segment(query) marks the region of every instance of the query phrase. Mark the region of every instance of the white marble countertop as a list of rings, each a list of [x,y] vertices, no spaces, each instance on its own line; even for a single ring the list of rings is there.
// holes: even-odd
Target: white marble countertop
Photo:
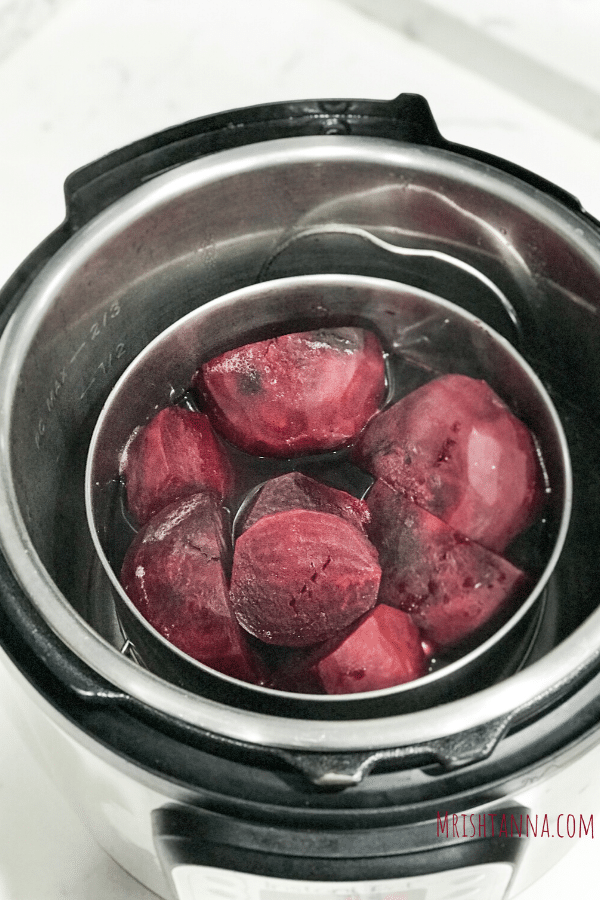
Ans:
[[[313,97],[356,97],[388,99],[404,91],[424,94],[445,137],[513,160],[573,192],[590,212],[600,218],[600,71],[597,59],[600,7],[594,0],[429,0],[347,0],[218,0],[0,0],[0,284],[64,216],[62,185],[70,171],[136,138],[205,114],[257,103]],[[0,900],[148,900],[152,896],[117,867],[91,839],[9,726],[0,707]],[[590,896],[598,855],[594,841],[581,841],[556,868],[521,896],[525,900],[559,900],[565,896]],[[11,687],[1,683],[0,698]]]

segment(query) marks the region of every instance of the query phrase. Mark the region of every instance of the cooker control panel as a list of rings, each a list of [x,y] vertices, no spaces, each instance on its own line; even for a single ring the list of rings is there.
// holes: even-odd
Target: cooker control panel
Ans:
[[[171,873],[179,900],[452,900],[502,900],[505,896],[513,870],[511,863],[493,862],[405,878],[396,878],[379,881],[325,882],[287,880],[221,869],[209,866],[185,865],[176,866]]]

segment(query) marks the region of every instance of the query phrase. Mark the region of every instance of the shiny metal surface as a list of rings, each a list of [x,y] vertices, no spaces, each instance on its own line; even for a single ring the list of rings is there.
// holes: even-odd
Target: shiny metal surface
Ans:
[[[600,613],[584,608],[570,633],[548,654],[518,674],[490,688],[428,710],[350,723],[295,719],[245,711],[193,695],[143,670],[113,647],[110,634],[101,634],[89,604],[89,580],[95,554],[85,522],[83,483],[87,445],[103,402],[126,366],[163,329],[203,303],[264,278],[310,271],[355,271],[365,276],[390,277],[389,260],[360,254],[348,233],[328,242],[318,233],[291,244],[288,239],[320,224],[357,226],[394,244],[440,250],[483,272],[505,294],[515,311],[526,342],[542,342],[559,332],[568,346],[577,340],[577,353],[568,378],[571,390],[586,400],[599,395],[600,376],[595,365],[599,344],[597,298],[600,294],[600,248],[596,231],[583,219],[540,192],[489,167],[446,152],[374,139],[335,136],[274,141],[218,154],[161,175],[113,205],[73,236],[36,278],[8,326],[0,344],[0,366],[3,376],[0,398],[0,542],[19,580],[60,639],[113,685],[163,712],[212,731],[250,742],[304,749],[384,748],[454,734],[530,705],[597,659],[600,645]],[[395,264],[393,277],[460,303],[464,286],[434,269]]]

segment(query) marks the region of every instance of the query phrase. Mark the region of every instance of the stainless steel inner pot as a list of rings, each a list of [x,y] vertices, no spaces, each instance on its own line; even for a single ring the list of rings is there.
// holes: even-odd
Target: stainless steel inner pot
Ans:
[[[600,645],[600,614],[596,609],[595,549],[585,544],[598,506],[596,440],[580,439],[598,429],[600,244],[593,224],[547,193],[510,174],[452,151],[369,137],[325,135],[274,140],[225,151],[171,169],[118,200],[73,234],[33,279],[5,331],[0,346],[0,543],[15,575],[45,621],[64,644],[110,684],[164,714],[236,740],[300,750],[352,750],[427,741],[482,727],[491,717],[513,719],[597,659]],[[351,711],[357,727],[348,727],[348,719],[279,707],[243,708],[225,692],[219,697],[195,694],[143,668],[124,651],[112,609],[96,604],[97,555],[87,523],[84,498],[85,462],[92,433],[101,409],[120,375],[155,336],[205,302],[266,279],[330,272],[391,279],[456,303],[491,325],[515,345],[548,390],[564,426],[573,459],[577,516],[547,587],[550,615],[545,639],[521,671],[480,690],[479,684],[466,695],[402,713],[388,702]],[[393,254],[377,245],[378,240],[414,252]]]
[[[185,688],[206,693],[210,676],[236,682],[193,660],[169,643],[143,619],[118,582],[123,555],[134,534],[123,511],[124,499],[119,476],[120,457],[134,429],[149,422],[158,411],[189,393],[194,373],[201,364],[223,351],[261,338],[296,329],[359,325],[377,333],[388,353],[390,390],[398,399],[436,375],[456,372],[485,380],[526,423],[537,439],[548,492],[542,520],[514,561],[536,580],[531,593],[507,621],[497,623],[493,634],[417,681],[372,693],[379,697],[410,693],[410,704],[423,706],[459,693],[461,678],[469,687],[476,673],[480,681],[492,672],[494,681],[513,672],[526,660],[541,615],[546,585],[561,552],[569,522],[572,489],[569,454],[560,420],[543,385],[511,344],[467,311],[424,291],[387,280],[355,275],[312,275],[278,279],[245,287],[198,307],[152,341],[123,373],[100,413],[90,444],[86,476],[86,506],[94,545],[106,577],[99,573],[94,582],[96,606],[107,609],[114,598],[117,617],[135,655],[157,674]],[[319,465],[336,465],[325,453],[321,458],[291,460],[278,465],[277,473],[296,469],[318,475]],[[358,471],[338,452],[338,468],[363,495],[371,479],[362,482]],[[358,694],[327,697],[310,695],[313,703],[355,703]],[[283,696],[289,709],[299,698],[266,688],[244,687],[272,697]],[[265,477],[260,469],[249,491]],[[233,500],[234,515],[244,495]]]

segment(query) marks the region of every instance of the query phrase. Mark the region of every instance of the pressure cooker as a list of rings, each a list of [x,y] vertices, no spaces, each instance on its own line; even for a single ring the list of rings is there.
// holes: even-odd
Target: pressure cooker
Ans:
[[[66,219],[21,265],[1,292],[0,389],[0,606],[2,661],[15,687],[14,722],[103,848],[134,877],[163,898],[382,898],[513,897],[542,875],[573,842],[548,842],[552,836],[592,838],[600,787],[600,623],[597,592],[600,581],[600,226],[568,192],[505,160],[443,139],[422,96],[403,94],[391,101],[324,99],[255,106],[197,119],[136,142],[77,171],[65,181]],[[359,289],[385,295],[385,311],[369,313],[378,323],[409,304],[412,319],[400,329],[422,362],[443,367],[448,332],[454,366],[474,352],[531,419],[543,447],[550,494],[549,508],[534,538],[538,583],[518,613],[474,652],[410,685],[332,699],[254,687],[196,666],[148,636],[121,603],[102,543],[112,514],[96,490],[104,457],[96,452],[111,399],[132,373],[146,372],[127,396],[150,406],[173,387],[167,375],[143,370],[149,349],[159,345],[183,323],[192,322],[196,334],[240,339],[273,323],[322,320],[307,300],[306,285],[334,288],[341,310]]]

